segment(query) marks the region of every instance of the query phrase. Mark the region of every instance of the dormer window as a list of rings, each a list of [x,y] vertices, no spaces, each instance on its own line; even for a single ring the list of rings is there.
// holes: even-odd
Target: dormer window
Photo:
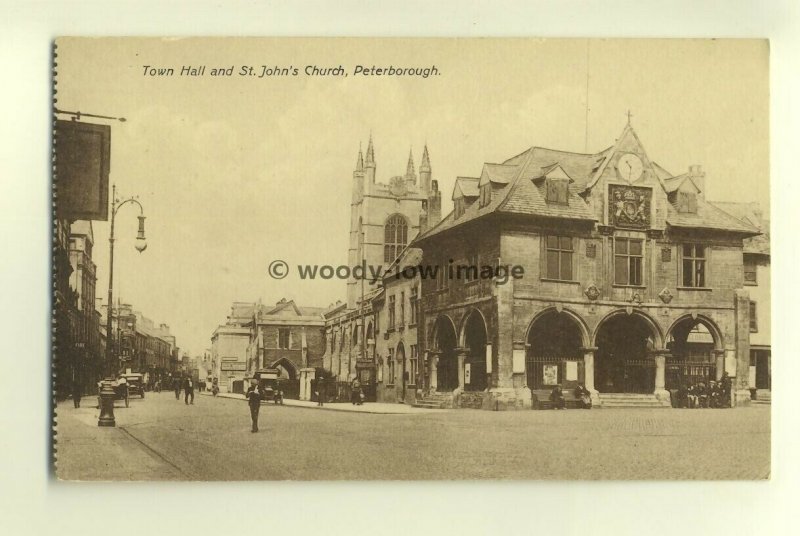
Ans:
[[[546,178],[546,203],[568,205],[568,179],[558,178]]]
[[[487,206],[491,201],[491,183],[487,183],[480,187],[479,198],[480,208]]]
[[[679,190],[677,198],[677,208],[679,213],[688,213],[697,214],[697,197],[696,193],[692,192],[680,192]]]
[[[454,205],[455,217],[456,219],[460,217],[464,214],[465,210],[465,204],[463,198],[458,198],[454,200]]]

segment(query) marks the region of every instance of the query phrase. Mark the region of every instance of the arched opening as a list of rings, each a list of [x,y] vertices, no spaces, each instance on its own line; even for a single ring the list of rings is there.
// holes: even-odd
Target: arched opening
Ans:
[[[401,214],[396,214],[389,217],[386,221],[384,229],[384,262],[390,264],[397,258],[406,246],[408,238],[408,225],[406,220]]]
[[[651,320],[640,314],[628,314],[621,312],[612,314],[602,321],[597,331],[595,339],[598,348],[595,361],[595,388],[600,392],[623,393],[653,393],[655,388],[656,363],[652,352],[659,346],[658,334]]]
[[[436,371],[436,391],[449,392],[457,388],[459,384],[458,371],[458,363],[455,350],[457,343],[456,332],[453,323],[447,316],[442,315],[437,318],[434,329],[433,342],[433,353],[437,356]]]
[[[572,388],[577,382],[584,383],[584,367],[582,357],[583,335],[579,321],[569,314],[551,309],[534,318],[528,330],[526,357],[526,370],[527,386],[531,389],[539,389],[550,388],[558,384]]]
[[[666,347],[669,351],[666,361],[665,374],[665,386],[667,390],[690,386],[702,382],[706,384],[711,380],[715,380],[722,371],[718,371],[715,350],[722,350],[721,336],[716,325],[708,319],[687,317],[677,320],[670,329],[667,338]]]
[[[294,380],[297,378],[297,369],[295,365],[289,360],[285,358],[282,358],[277,361],[273,363],[270,367],[279,370],[279,378],[283,379],[287,379]]]
[[[487,330],[483,317],[478,311],[474,310],[467,317],[463,327],[463,338],[466,351],[465,362],[465,384],[464,389],[468,391],[484,391],[487,387],[486,358]]]

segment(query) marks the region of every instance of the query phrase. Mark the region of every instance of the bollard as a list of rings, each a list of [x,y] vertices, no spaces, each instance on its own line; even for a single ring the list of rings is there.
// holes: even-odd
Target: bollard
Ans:
[[[114,388],[112,380],[108,379],[103,380],[100,395],[100,407],[101,411],[98,422],[98,426],[105,427],[115,427],[114,402],[116,394]]]

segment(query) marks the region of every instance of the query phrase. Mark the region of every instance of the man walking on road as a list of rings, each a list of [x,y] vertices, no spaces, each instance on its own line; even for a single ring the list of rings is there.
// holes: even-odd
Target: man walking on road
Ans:
[[[174,379],[173,377],[173,387],[175,394],[176,401],[180,399],[180,397],[181,383],[179,378],[175,377]]]
[[[194,386],[191,377],[187,376],[184,381],[183,386],[185,393],[185,402],[188,406],[191,397],[191,404],[195,403],[194,402]]]
[[[252,424],[251,432],[254,433],[258,432],[258,421],[261,401],[263,396],[261,390],[258,385],[257,380],[252,379],[251,384],[247,391],[246,396],[250,409]]]

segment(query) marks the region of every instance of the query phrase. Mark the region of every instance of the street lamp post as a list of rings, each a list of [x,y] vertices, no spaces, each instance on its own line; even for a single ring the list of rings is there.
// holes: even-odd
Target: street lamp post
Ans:
[[[109,267],[109,277],[106,326],[106,377],[102,383],[100,395],[101,404],[101,411],[98,422],[98,426],[109,427],[115,427],[114,406],[115,393],[114,386],[114,380],[116,372],[116,361],[114,357],[113,333],[112,328],[113,286],[115,216],[121,207],[129,203],[138,205],[140,211],[138,232],[135,247],[140,253],[146,249],[147,245],[145,238],[143,208],[141,204],[134,196],[120,201],[116,196],[116,185],[112,187],[112,204],[109,242],[110,246]]]

